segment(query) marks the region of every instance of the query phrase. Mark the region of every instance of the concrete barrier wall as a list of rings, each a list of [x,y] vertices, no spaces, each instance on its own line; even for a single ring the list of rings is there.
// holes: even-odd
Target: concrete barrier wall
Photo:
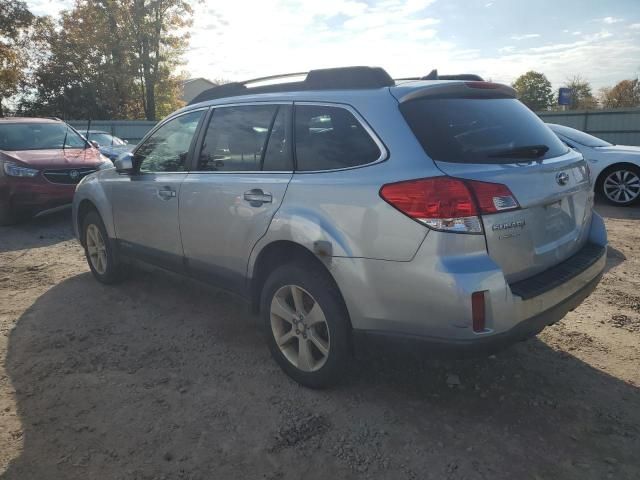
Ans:
[[[630,109],[593,110],[585,111],[543,112],[536,112],[545,122],[560,124],[581,130],[615,144],[640,146],[640,107]]]

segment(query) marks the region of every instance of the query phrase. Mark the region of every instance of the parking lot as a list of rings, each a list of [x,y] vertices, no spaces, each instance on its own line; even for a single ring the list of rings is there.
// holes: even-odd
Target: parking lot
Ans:
[[[608,226],[610,243],[607,273],[594,294],[580,307],[538,337],[492,357],[458,360],[432,358],[424,352],[375,347],[360,353],[342,387],[318,392],[300,387],[284,375],[270,357],[255,320],[240,299],[164,272],[136,271],[130,280],[117,287],[102,286],[91,277],[81,249],[72,236],[68,212],[0,230],[0,472],[7,479],[52,478],[77,479],[193,479],[236,478],[247,479],[352,478],[463,479],[640,478],[640,228],[640,208],[622,209],[599,206]]]

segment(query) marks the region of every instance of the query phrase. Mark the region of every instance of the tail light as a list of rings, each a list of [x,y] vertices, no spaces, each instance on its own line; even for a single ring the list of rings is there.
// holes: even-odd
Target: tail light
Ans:
[[[517,209],[519,206],[514,196],[505,185],[493,183],[474,181],[443,176],[438,177],[406,181],[384,185],[380,191],[380,196],[398,210],[411,218],[433,229],[461,233],[482,233],[480,215]]]

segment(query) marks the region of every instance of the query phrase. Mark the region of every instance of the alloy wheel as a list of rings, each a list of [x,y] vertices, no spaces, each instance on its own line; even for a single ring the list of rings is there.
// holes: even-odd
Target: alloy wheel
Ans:
[[[91,264],[98,274],[104,275],[107,269],[107,257],[106,246],[102,235],[98,227],[93,224],[87,225],[86,236],[86,240],[87,250]]]
[[[640,179],[636,173],[628,170],[616,170],[608,175],[605,179],[603,185],[603,190],[606,197],[611,201],[615,203],[627,203],[636,200],[640,194]]]
[[[329,330],[325,315],[317,301],[304,289],[295,285],[285,285],[277,290],[272,299],[270,310],[271,329],[277,346],[288,361],[297,368],[306,372],[318,371],[326,363],[330,350],[330,339]]]

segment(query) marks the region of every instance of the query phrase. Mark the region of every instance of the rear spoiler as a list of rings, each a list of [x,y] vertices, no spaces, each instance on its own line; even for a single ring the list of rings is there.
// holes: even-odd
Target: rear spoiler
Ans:
[[[494,98],[516,98],[516,91],[512,87],[505,85],[491,82],[475,81],[465,81],[467,82],[445,83],[434,85],[429,85],[424,88],[415,90],[408,93],[399,99],[400,103],[426,98],[485,98],[489,99]]]

